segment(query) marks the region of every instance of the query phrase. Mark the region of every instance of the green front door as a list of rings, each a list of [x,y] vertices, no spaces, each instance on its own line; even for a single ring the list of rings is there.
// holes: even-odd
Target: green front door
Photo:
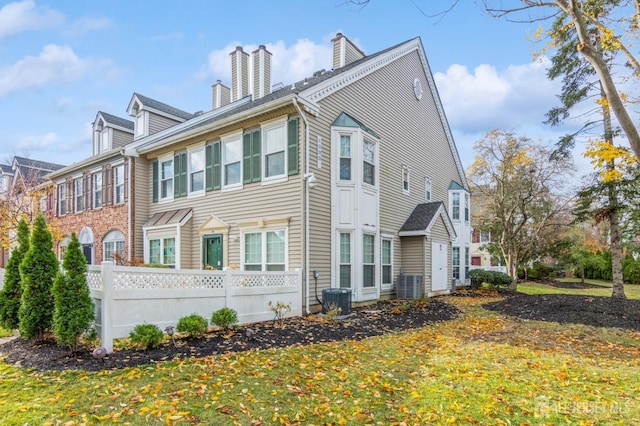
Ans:
[[[203,263],[206,269],[222,270],[224,266],[223,263],[223,238],[221,234],[215,234],[211,235],[207,235],[203,236]]]

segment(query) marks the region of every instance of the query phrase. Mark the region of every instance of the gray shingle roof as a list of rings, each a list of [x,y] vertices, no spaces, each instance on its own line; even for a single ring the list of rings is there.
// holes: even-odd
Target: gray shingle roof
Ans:
[[[107,123],[115,125],[121,127],[129,129],[132,131],[134,130],[134,122],[102,111],[99,111],[99,113],[104,119]]]
[[[35,178],[38,182],[42,182],[44,180],[44,176],[49,173],[65,167],[62,165],[22,157],[16,156],[14,158],[14,165],[23,178]]]
[[[183,119],[188,120],[196,116],[195,115],[161,102],[145,96],[138,93],[133,93],[144,106],[166,113]]]
[[[413,211],[400,230],[400,232],[421,231],[425,231],[434,218],[443,202],[433,202],[420,204],[415,207]]]
[[[238,108],[232,109],[223,114],[218,115],[210,119],[196,123],[192,126],[188,126],[183,129],[184,132],[197,128],[206,126],[225,118],[290,95],[299,93],[326,80],[349,70],[364,62],[381,55],[402,45],[413,39],[411,39],[362,58],[340,68],[334,70],[324,71],[324,70],[316,72],[313,76],[294,83],[284,85],[284,87],[258,99],[239,105]]]
[[[13,170],[11,166],[12,165],[0,164],[0,172],[1,172],[5,174],[13,174]]]

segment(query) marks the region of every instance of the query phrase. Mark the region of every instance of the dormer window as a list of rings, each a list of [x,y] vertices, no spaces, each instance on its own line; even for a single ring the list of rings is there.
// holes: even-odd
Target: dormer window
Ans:
[[[103,128],[100,133],[100,151],[101,153],[106,151],[110,149],[111,147],[110,133],[110,129],[108,128]]]
[[[142,137],[147,135],[146,126],[146,115],[144,111],[138,111],[136,116],[135,127],[135,133],[136,137]]]

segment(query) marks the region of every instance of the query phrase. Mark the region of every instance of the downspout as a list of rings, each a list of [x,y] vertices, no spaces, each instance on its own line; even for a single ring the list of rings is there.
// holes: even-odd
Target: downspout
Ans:
[[[296,96],[293,99],[293,103],[304,123],[305,129],[305,171],[303,176],[305,199],[305,209],[304,232],[305,243],[304,247],[305,253],[304,265],[305,281],[305,312],[307,316],[311,313],[309,308],[310,280],[309,238],[309,187],[308,178],[312,176],[309,172],[309,124],[306,116],[298,104]]]
[[[131,191],[132,187],[132,161],[131,157],[125,157],[129,164],[128,165],[127,187],[128,194],[127,201],[128,229],[127,233],[128,245],[128,254],[127,259],[130,265],[133,260],[132,239],[133,226],[132,221],[132,205],[133,195]]]

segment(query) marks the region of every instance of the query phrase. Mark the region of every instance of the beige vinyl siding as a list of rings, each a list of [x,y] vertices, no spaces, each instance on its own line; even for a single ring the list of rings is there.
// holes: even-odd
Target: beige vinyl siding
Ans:
[[[241,268],[241,224],[248,222],[289,217],[288,234],[288,266],[290,270],[303,269],[303,212],[304,202],[303,193],[302,168],[300,174],[288,176],[287,182],[270,183],[256,182],[243,185],[243,189],[228,191],[216,190],[206,192],[205,196],[176,198],[170,203],[148,202],[149,208],[147,218],[158,212],[183,208],[192,208],[192,232],[190,237],[191,253],[187,263],[183,257],[182,268],[201,268],[201,245],[198,229],[213,215],[229,225],[229,240],[222,243],[229,252],[229,264],[224,266],[234,266]],[[172,146],[170,150],[149,154],[151,159],[176,151],[196,142],[218,140],[220,135],[239,129],[247,129],[256,128],[261,121],[266,121],[283,115],[294,116],[296,111],[290,107],[286,109],[281,109],[230,127],[213,131],[201,138],[187,140],[182,143]],[[299,121],[300,167],[303,167],[304,156],[303,151],[304,140],[302,132],[303,126]],[[147,180],[147,200],[151,200],[151,161],[146,166]]]
[[[317,176],[317,185],[311,192],[310,206],[311,242],[311,269],[330,270],[331,238],[331,207],[329,202],[331,186],[331,123],[344,111],[368,126],[380,136],[379,151],[380,229],[397,233],[418,203],[425,203],[424,177],[432,177],[432,201],[442,201],[448,205],[448,186],[452,180],[463,182],[456,165],[445,131],[432,96],[417,52],[413,52],[320,101],[320,116],[315,118],[309,114],[310,128],[310,171]],[[402,192],[401,172],[403,163],[411,168],[409,196]],[[394,253],[394,274],[400,271],[396,266],[407,252],[403,239],[401,246]],[[416,100],[413,89],[413,80],[417,77],[425,90],[421,101]],[[322,139],[322,169],[317,169],[317,153],[316,140],[319,135]],[[328,273],[318,279],[318,291],[331,286]]]
[[[149,119],[148,127],[149,125],[149,130],[148,134],[151,135],[166,129],[181,122],[151,112],[150,111],[148,115]]]
[[[131,216],[134,220],[132,225],[134,232],[134,258],[143,259],[144,242],[143,237],[142,227],[150,216],[149,211],[149,206],[151,198],[151,175],[149,162],[143,157],[133,158],[132,177],[131,185],[133,190],[130,196],[130,203],[132,209]]]
[[[201,257],[196,255],[195,252],[199,252],[199,245],[193,243],[198,243],[198,238],[197,233],[194,233],[193,218],[190,218],[180,229],[180,264],[182,269],[201,269]],[[175,244],[179,244],[177,240]]]
[[[112,148],[122,147],[132,142],[133,140],[133,134],[117,129],[112,129]]]
[[[430,244],[424,236],[414,236],[410,237],[403,237],[401,242],[403,254],[401,266],[404,274],[411,275],[424,275],[423,280],[427,280],[427,277],[425,273],[425,248],[427,243]]]

